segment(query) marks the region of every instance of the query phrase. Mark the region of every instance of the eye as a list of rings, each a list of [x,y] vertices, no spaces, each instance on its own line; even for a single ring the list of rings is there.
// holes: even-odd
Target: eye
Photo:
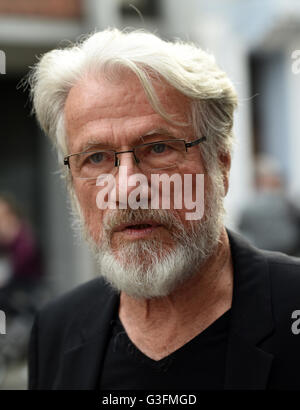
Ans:
[[[165,143],[158,143],[154,145],[153,145],[152,149],[154,153],[158,153],[157,154],[163,153],[166,149],[166,147],[167,147]]]
[[[103,161],[104,159],[104,153],[100,152],[97,152],[93,154],[88,157],[88,159],[92,164],[97,165]]]

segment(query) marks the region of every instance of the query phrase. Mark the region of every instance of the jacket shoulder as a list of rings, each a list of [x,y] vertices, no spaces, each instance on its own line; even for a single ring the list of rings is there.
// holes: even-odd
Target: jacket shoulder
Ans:
[[[260,250],[260,252],[264,254],[264,255],[272,264],[277,265],[279,264],[293,266],[300,268],[300,258],[295,256],[291,256],[280,252],[270,251],[264,250]]]
[[[250,244],[249,241],[242,236],[240,234],[227,229],[228,234],[233,252],[236,256],[241,255],[246,256],[250,264],[252,259],[258,259],[267,262],[271,276],[272,275],[276,281],[277,280],[287,279],[294,280],[298,283],[300,280],[300,258],[298,257],[292,256],[279,252],[264,250],[258,248]]]
[[[271,279],[274,285],[280,286],[284,283],[286,283],[288,287],[297,286],[297,291],[300,292],[300,258],[292,256],[287,255],[279,252],[261,251],[261,252],[268,261]]]
[[[285,253],[263,250],[259,249],[252,245],[242,236],[235,232],[228,230],[233,256],[237,263],[237,269],[241,269],[248,272],[247,280],[251,282],[258,280],[262,276],[266,277],[267,282],[270,287],[274,307],[284,308],[284,306],[289,307],[299,301],[300,289],[300,258],[283,254]]]
[[[271,288],[273,303],[273,309],[275,317],[277,317],[278,322],[280,322],[280,318],[284,319],[286,324],[291,317],[294,310],[300,309],[300,259],[296,257],[292,257],[284,254],[265,252],[266,257],[269,263],[269,268]]]
[[[95,278],[55,298],[51,301],[47,303],[39,310],[38,315],[42,321],[46,321],[48,325],[52,318],[56,323],[69,321],[78,314],[82,315],[89,307],[94,300],[96,300],[101,304],[102,300],[104,302],[106,296],[113,292],[108,283],[107,283],[101,278]]]
[[[81,343],[81,326],[89,319],[100,313],[105,307],[107,302],[112,294],[117,295],[108,284],[101,278],[96,278],[81,285],[46,304],[37,314],[31,332],[29,347],[29,361],[28,365],[29,371],[29,389],[52,389],[58,370],[61,365],[64,352]]]

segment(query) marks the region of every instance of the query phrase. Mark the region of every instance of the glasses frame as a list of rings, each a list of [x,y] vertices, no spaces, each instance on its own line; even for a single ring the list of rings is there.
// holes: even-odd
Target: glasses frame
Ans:
[[[139,164],[140,160],[137,158],[136,153],[136,149],[141,148],[139,147],[147,146],[155,144],[164,143],[172,141],[182,141],[185,145],[185,152],[187,152],[187,149],[197,145],[207,140],[208,139],[204,136],[202,137],[190,142],[187,142],[183,139],[175,139],[163,140],[146,143],[140,144],[135,147],[131,150],[120,151],[110,150],[106,150],[84,151],[70,154],[64,157],[64,164],[66,167],[67,165],[69,170],[71,170],[70,163],[70,157],[79,155],[84,154],[91,153],[106,152],[110,152],[114,153],[114,161],[115,167],[119,167],[120,163],[120,159],[116,156],[123,153],[129,153],[129,152],[133,153],[133,154],[136,164]]]

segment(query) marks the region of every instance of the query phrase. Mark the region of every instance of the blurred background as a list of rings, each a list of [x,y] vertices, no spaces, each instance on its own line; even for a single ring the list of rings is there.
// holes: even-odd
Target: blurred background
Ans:
[[[8,309],[6,335],[0,335],[0,389],[26,389],[26,349],[33,313],[40,304],[94,276],[95,268],[89,253],[84,244],[73,235],[65,190],[57,172],[56,154],[30,114],[31,108],[27,93],[19,84],[42,53],[77,39],[82,34],[111,26],[145,28],[167,39],[179,38],[198,44],[215,55],[220,66],[228,73],[238,92],[240,103],[236,114],[234,131],[237,139],[232,162],[231,185],[226,201],[227,226],[241,232],[255,244],[261,247],[299,255],[300,221],[299,212],[300,184],[300,140],[299,136],[300,72],[297,62],[300,54],[300,2],[296,0],[42,0],[0,0],[0,85],[1,89],[0,114],[0,309]]]

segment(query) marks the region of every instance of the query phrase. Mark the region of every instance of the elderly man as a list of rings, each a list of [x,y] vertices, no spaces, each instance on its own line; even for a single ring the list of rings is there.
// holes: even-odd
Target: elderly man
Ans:
[[[237,103],[236,93],[229,79],[217,66],[212,56],[192,45],[166,42],[149,33],[135,32],[123,33],[115,29],[96,33],[73,47],[46,53],[33,70],[30,81],[35,111],[42,128],[55,143],[67,182],[77,220],[95,255],[100,277],[81,286],[46,306],[37,316],[32,332],[30,348],[29,385],[30,389],[187,389],[200,390],[287,388],[300,388],[298,372],[300,365],[298,319],[300,315],[300,261],[281,254],[267,253],[252,247],[237,235],[225,229],[223,222],[223,199],[227,192],[232,142],[233,113]],[[152,189],[151,182],[164,175],[169,181],[169,194],[164,193],[160,182]],[[175,176],[183,183],[178,185],[171,179]],[[198,211],[191,214],[192,202]],[[178,199],[183,194],[182,207]],[[204,200],[203,209],[197,207]]]

